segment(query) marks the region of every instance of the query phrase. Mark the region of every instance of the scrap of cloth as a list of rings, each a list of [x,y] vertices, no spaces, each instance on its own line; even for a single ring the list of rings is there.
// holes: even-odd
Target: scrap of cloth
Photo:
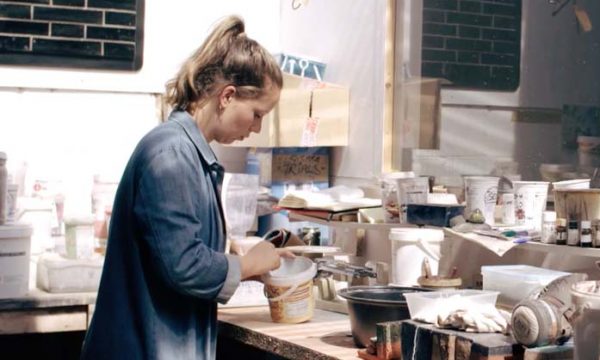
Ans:
[[[488,333],[498,332],[501,333],[506,333],[508,329],[508,320],[511,315],[507,312],[499,310],[492,304],[478,304],[471,301],[466,297],[455,295],[436,302],[435,305],[421,311],[413,318],[424,322],[431,323],[440,328],[452,328],[462,330],[469,332]]]

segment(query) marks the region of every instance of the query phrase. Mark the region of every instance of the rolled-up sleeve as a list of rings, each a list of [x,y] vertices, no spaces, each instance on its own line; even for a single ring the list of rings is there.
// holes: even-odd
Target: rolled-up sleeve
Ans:
[[[178,292],[203,299],[227,301],[239,283],[240,275],[239,259],[232,259],[208,246],[220,230],[218,219],[208,204],[214,204],[216,199],[198,163],[198,159],[192,151],[175,147],[163,151],[153,157],[142,173],[134,206],[134,212],[140,228],[142,239],[150,255],[150,264],[164,282]]]
[[[222,303],[226,303],[231,297],[239,285],[241,280],[241,269],[239,257],[231,254],[225,254],[228,261],[228,270],[227,274],[226,279],[222,288],[217,297],[217,301]]]

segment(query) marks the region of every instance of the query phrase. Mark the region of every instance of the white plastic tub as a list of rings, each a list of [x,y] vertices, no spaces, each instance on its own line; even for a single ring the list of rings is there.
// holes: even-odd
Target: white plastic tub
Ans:
[[[29,274],[30,252],[31,235],[33,230],[30,226],[21,224],[0,225],[0,298],[11,298],[23,296],[27,294],[29,283]]]
[[[554,280],[560,277],[568,275],[570,273],[526,265],[499,265],[497,266],[482,266],[483,286],[483,290],[492,290],[500,292],[498,303],[506,307],[512,307],[520,301],[536,291],[540,290]]]
[[[316,264],[306,257],[298,256],[292,259],[283,258],[279,268],[262,275],[262,279],[265,286],[265,290],[269,303],[271,317],[274,322],[283,323],[299,323],[307,321],[312,318],[315,304],[313,292],[313,279],[317,272]]]
[[[467,307],[474,305],[488,305],[495,306],[499,293],[498,291],[478,290],[460,289],[458,290],[446,290],[427,292],[423,292],[405,293],[404,296],[407,302],[410,314],[412,319],[417,318],[422,319],[428,316],[422,312],[431,310],[437,307],[447,305],[448,301],[453,300],[457,301]]]
[[[46,253],[38,258],[36,279],[37,281],[37,287],[48,292],[54,293],[77,292],[88,292],[97,291],[99,286],[103,263],[104,258],[99,255],[89,259],[82,260],[72,259],[68,259],[55,253]]]

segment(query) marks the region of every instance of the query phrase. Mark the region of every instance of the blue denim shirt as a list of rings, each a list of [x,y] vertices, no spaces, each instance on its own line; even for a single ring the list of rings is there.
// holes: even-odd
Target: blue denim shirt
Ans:
[[[127,165],[117,191],[110,226],[106,257],[94,315],[84,343],[82,359],[215,359],[217,301],[226,302],[238,286],[241,274],[238,257],[223,254],[225,243],[223,218],[219,197],[219,190],[223,175],[223,169],[190,115],[185,112],[172,112],[168,121],[149,132],[138,144]]]

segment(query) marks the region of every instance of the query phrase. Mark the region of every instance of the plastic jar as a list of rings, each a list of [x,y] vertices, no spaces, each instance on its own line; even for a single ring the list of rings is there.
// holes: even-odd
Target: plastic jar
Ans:
[[[548,244],[555,244],[556,242],[555,232],[556,212],[552,211],[544,211],[542,217],[542,223],[541,242]]]
[[[65,218],[65,235],[66,257],[72,259],[88,259],[92,257],[94,253],[94,219],[91,215],[89,216]]]
[[[312,318],[314,311],[313,279],[317,272],[316,264],[306,257],[299,256],[293,259],[282,259],[281,266],[277,269],[269,272],[261,277],[265,286],[265,290],[269,303],[271,317],[274,322],[281,323],[299,323],[307,321]]]

